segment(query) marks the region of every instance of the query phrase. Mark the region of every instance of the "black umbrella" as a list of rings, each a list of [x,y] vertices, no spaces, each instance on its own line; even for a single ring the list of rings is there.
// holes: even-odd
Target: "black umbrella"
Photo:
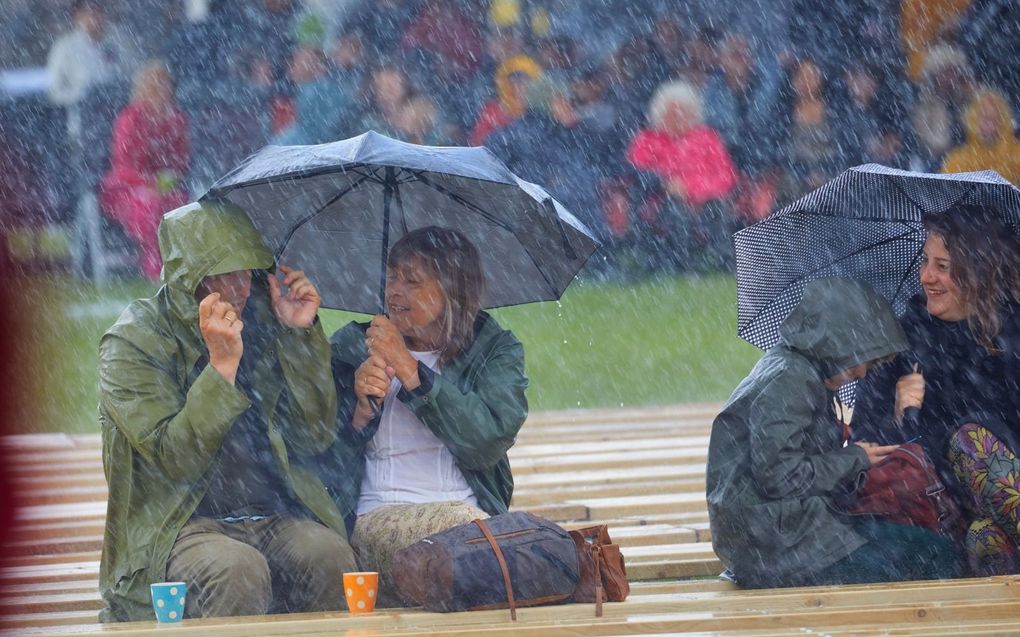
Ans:
[[[298,264],[319,287],[323,306],[365,313],[382,312],[386,257],[391,246],[407,232],[432,224],[462,231],[481,251],[487,284],[487,308],[558,299],[598,244],[589,230],[539,186],[517,178],[503,163],[483,147],[429,147],[401,142],[371,131],[347,140],[312,146],[266,146],[217,182],[202,198],[223,198],[243,207],[279,262]]]
[[[945,174],[916,173],[868,163],[848,170],[827,183],[765,219],[734,234],[736,260],[738,305],[738,335],[764,350],[778,342],[778,327],[800,299],[804,283],[814,279],[837,276],[852,278],[868,284],[887,299],[899,315],[905,310],[908,299],[920,291],[918,276],[925,234],[922,224],[924,215],[943,212],[959,204],[981,205],[993,209],[1020,236],[1020,190],[993,171]]]

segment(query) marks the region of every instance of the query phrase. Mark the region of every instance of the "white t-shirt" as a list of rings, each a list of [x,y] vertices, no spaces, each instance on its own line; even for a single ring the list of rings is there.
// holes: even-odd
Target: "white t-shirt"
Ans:
[[[356,513],[362,515],[382,506],[398,504],[415,504],[446,501],[462,501],[478,507],[477,500],[449,450],[405,404],[396,397],[401,386],[398,380],[393,379],[384,402],[379,428],[366,449],[366,469]],[[411,356],[437,372],[438,352],[412,352]]]

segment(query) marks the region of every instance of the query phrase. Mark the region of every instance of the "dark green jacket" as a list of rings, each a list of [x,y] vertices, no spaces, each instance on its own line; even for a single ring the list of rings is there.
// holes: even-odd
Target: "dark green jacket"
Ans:
[[[242,211],[234,207],[192,204],[167,214],[159,229],[160,248],[164,259],[163,285],[153,298],[132,302],[101,340],[99,353],[100,391],[99,417],[102,430],[104,470],[110,488],[100,574],[100,589],[107,606],[100,614],[101,621],[151,620],[154,616],[149,599],[149,584],[165,580],[167,559],[177,535],[206,493],[210,468],[232,423],[252,405],[246,393],[228,382],[208,364],[206,347],[199,331],[195,290],[204,276],[244,269],[266,269],[273,259]],[[276,331],[260,361],[256,362],[249,394],[260,396],[270,447],[291,490],[313,515],[346,538],[341,515],[306,459],[327,449],[335,439],[336,392],[329,378],[329,345],[319,325],[303,331],[283,327],[273,317],[266,287],[254,287],[245,312],[246,320]]]
[[[413,392],[401,390],[398,395],[451,452],[483,510],[493,515],[506,512],[512,495],[513,481],[507,454],[527,416],[526,390],[528,382],[525,372],[523,347],[512,333],[502,329],[492,317],[482,312],[475,325],[476,336],[470,347],[437,374],[419,363],[423,385]],[[325,479],[345,516],[353,519],[365,470],[365,447],[378,430],[378,418],[357,433],[350,425],[356,401],[353,386],[354,371],[367,357],[365,342],[366,324],[352,322],[336,332],[331,339],[333,372],[340,404],[337,423],[340,433],[334,446],[323,460]]]
[[[707,493],[714,550],[743,585],[754,586],[770,585],[777,581],[796,581],[798,575],[823,569],[852,553],[866,542],[834,508],[833,494],[869,465],[865,451],[854,444],[844,448],[833,405],[834,396],[822,382],[840,371],[906,349],[906,339],[888,304],[870,289],[845,279],[825,279],[806,285],[803,299],[782,325],[780,343],[768,351],[734,392],[713,424],[707,466]]]

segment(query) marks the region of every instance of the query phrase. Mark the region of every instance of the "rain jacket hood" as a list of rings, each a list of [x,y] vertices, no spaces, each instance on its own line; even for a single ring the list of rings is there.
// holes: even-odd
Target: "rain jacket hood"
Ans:
[[[495,73],[495,80],[496,90],[500,103],[507,113],[515,118],[521,116],[527,108],[524,96],[519,94],[511,85],[510,76],[516,73],[523,73],[531,80],[537,80],[542,74],[542,68],[530,57],[526,55],[519,55],[510,58],[500,64]]]
[[[203,277],[248,269],[268,269],[273,263],[273,257],[245,213],[237,206],[228,202],[213,201],[189,204],[166,214],[159,228],[159,245],[164,264],[161,282],[179,289],[193,296]]]
[[[801,303],[791,312],[780,331],[780,342],[768,351],[733,393],[713,423],[708,456],[706,488],[714,550],[742,584],[750,586],[796,585],[799,579],[826,568],[863,546],[866,541],[836,508],[832,499],[870,465],[863,447],[842,445],[842,426],[833,409],[834,393],[825,388],[825,379],[852,366],[906,349],[907,342],[890,307],[872,289],[845,279],[825,279],[806,284]]]
[[[895,316],[884,299],[868,287],[851,280],[830,278],[810,282],[805,286],[801,302],[790,314],[780,328],[780,342],[815,362],[825,379],[860,364],[900,352],[907,348],[906,337]]]

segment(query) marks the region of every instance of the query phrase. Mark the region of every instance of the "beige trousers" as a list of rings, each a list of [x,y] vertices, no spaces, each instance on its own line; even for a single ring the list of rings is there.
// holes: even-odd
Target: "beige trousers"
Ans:
[[[394,587],[391,573],[393,568],[399,568],[399,564],[393,564],[393,556],[402,549],[428,536],[480,518],[485,519],[489,517],[487,513],[464,502],[451,501],[421,504],[384,506],[358,517],[351,540],[361,570],[379,572],[380,581],[377,607],[389,607],[402,605]]]

